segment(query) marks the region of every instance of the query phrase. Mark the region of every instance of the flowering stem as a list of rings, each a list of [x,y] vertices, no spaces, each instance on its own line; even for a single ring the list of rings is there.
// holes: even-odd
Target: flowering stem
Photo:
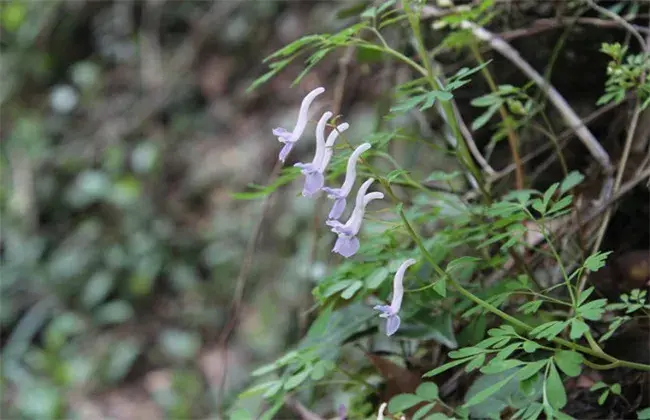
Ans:
[[[476,304],[514,325],[527,331],[533,330],[533,327],[522,321],[508,314],[489,303],[483,300],[466,289],[439,266],[424,245],[420,237],[415,231],[407,219],[403,209],[400,209],[400,216],[409,234],[416,243],[423,255],[432,266],[438,275],[445,278],[459,293]],[[599,366],[603,369],[611,369],[617,367],[627,367],[639,370],[650,371],[650,365],[621,360],[614,357],[603,352],[592,349],[558,337],[549,340],[555,343],[569,348],[610,362],[608,365],[595,365]],[[589,366],[595,364],[584,361]]]

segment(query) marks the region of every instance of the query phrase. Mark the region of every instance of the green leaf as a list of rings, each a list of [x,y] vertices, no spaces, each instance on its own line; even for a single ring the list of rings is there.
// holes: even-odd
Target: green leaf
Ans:
[[[246,94],[251,92],[271,79],[277,74],[290,64],[294,57],[292,57],[287,59],[276,62],[268,66],[272,69],[252,82],[250,86],[245,90]]]
[[[435,401],[438,397],[438,386],[433,382],[425,382],[420,384],[416,390],[416,394],[422,398],[431,401]]]
[[[242,392],[236,397],[239,399],[245,399],[259,394],[267,390],[268,388],[273,387],[281,386],[282,384],[280,380],[274,380],[268,381],[263,383],[257,384],[248,388]]]
[[[323,293],[323,297],[328,297],[334,295],[350,286],[355,281],[347,279],[349,280],[342,280],[335,283],[328,287]]]
[[[430,377],[435,376],[448,370],[454,367],[462,364],[467,362],[470,358],[464,358],[462,359],[456,360],[449,362],[434,369],[429,371],[423,375],[421,376],[426,377]]]
[[[471,127],[474,132],[484,126],[492,117],[498,110],[501,104],[494,104],[487,109],[482,115],[478,117],[472,122]]]
[[[486,350],[482,348],[476,347],[466,347],[460,349],[449,352],[448,355],[449,357],[454,359],[467,357],[472,356],[486,352]]]
[[[449,417],[443,413],[434,413],[428,416],[427,416],[425,420],[456,420],[456,417]],[[460,411],[460,407],[456,409],[456,413],[460,416],[459,411]],[[466,418],[468,417],[464,417],[462,418]]]
[[[650,407],[648,407],[637,412],[637,416],[639,420],[650,420]]]
[[[302,371],[289,377],[283,386],[284,390],[292,390],[298,386],[307,379],[311,372],[311,368],[304,367]]]
[[[498,352],[494,360],[504,360],[508,358],[513,352],[521,347],[523,343],[521,342],[517,342],[510,344]]]
[[[601,405],[603,405],[608,397],[610,392],[609,390],[605,390],[600,396],[598,400],[598,404]]]
[[[568,323],[568,321],[550,321],[552,322],[545,323],[535,328],[529,333],[531,337],[540,338],[545,338],[550,340],[555,337],[564,330]]]
[[[432,410],[432,409],[435,405],[435,403],[430,403],[423,406],[416,411],[413,415],[412,420],[419,420],[423,418],[428,412]],[[431,420],[430,417],[427,417],[427,420]]]
[[[419,340],[433,340],[451,349],[456,349],[458,345],[454,331],[452,315],[448,310],[439,315],[432,315],[431,313],[419,312],[416,317],[411,318],[411,324],[401,330],[401,335],[406,338],[411,338]]]
[[[182,360],[189,360],[195,358],[202,345],[202,338],[198,333],[172,328],[161,331],[159,338],[160,348],[169,356]]]
[[[232,412],[230,413],[229,420],[251,420],[255,418],[244,408],[240,407],[239,407]]]
[[[307,333],[307,337],[314,339],[321,337],[326,334],[333,312],[332,305],[329,305],[321,311],[316,319],[311,325]]]
[[[517,372],[517,380],[523,381],[530,378],[543,368],[549,361],[546,359],[542,360],[528,363]]]
[[[539,299],[541,300],[536,300],[528,302],[522,305],[518,308],[519,311],[525,314],[531,314],[537,312],[537,311],[543,303],[543,300]]]
[[[340,294],[343,299],[349,300],[363,285],[363,282],[359,281],[361,280],[356,280]]]
[[[541,347],[537,342],[531,341],[525,341],[523,345],[523,350],[528,353],[533,353]]]
[[[300,38],[292,42],[278,50],[273,53],[264,59],[263,62],[267,62],[277,58],[289,56],[294,54],[304,47],[315,42],[323,40],[325,37],[322,35],[315,34],[317,35],[307,35]]]
[[[133,317],[135,313],[131,305],[127,302],[123,300],[117,300],[98,306],[95,311],[94,315],[97,323],[102,324],[119,324],[125,322]]]
[[[94,307],[98,304],[105,300],[105,299],[114,287],[115,276],[110,271],[97,271],[90,279],[83,289],[83,291],[81,300],[85,307],[89,309]]]
[[[480,403],[489,397],[497,392],[503,387],[512,379],[514,375],[510,375],[504,379],[482,390],[474,395],[467,401],[462,405],[465,407],[470,407]]]
[[[262,396],[264,398],[269,398],[274,396],[275,395],[282,389],[283,385],[282,381],[279,381],[279,380],[269,386]]]
[[[414,108],[418,105],[425,99],[423,95],[416,95],[418,96],[411,97],[405,100],[400,102],[396,105],[390,108],[390,112],[405,112],[409,111]]]
[[[400,394],[393,397],[390,401],[388,405],[388,409],[391,413],[395,413],[402,412],[424,401],[421,397],[413,394]]]
[[[289,363],[299,356],[298,351],[292,350],[287,353],[279,359],[274,362],[270,364],[264,365],[254,370],[251,374],[251,376],[262,376],[276,370],[281,367]]]
[[[484,364],[486,358],[486,354],[482,353],[473,358],[465,367],[465,371],[470,372],[479,368]]]
[[[567,176],[562,182],[560,186],[560,192],[563,194],[582,182],[584,180],[584,176],[580,172],[576,171],[571,171]]]
[[[489,335],[495,337],[499,337],[512,336],[516,335],[516,331],[515,330],[511,325],[504,324],[500,326],[498,327],[500,328],[493,328],[488,331]]]
[[[476,265],[477,261],[478,262],[482,260],[479,258],[468,256],[464,256],[450,261],[448,264],[445,271],[448,273],[452,273],[455,270],[459,268]]]
[[[493,359],[490,363],[485,366],[481,368],[481,372],[485,374],[493,374],[500,373],[521,365],[525,363],[518,360],[503,360]]]
[[[555,410],[559,410],[565,406],[567,402],[567,398],[563,383],[559,374],[554,364],[550,365],[549,373],[544,384],[548,401]]]
[[[389,275],[389,270],[385,267],[379,267],[370,274],[366,280],[366,287],[371,290],[377,289],[386,279]]]
[[[479,107],[487,107],[496,104],[502,104],[503,100],[497,95],[491,93],[478,97],[474,99],[470,102],[472,106]]]
[[[621,385],[617,383],[615,384],[613,384],[610,388],[611,392],[616,395],[620,395],[621,393]]]
[[[592,286],[582,292],[578,301],[578,306],[581,306],[586,300],[594,291],[595,290],[593,286]]]
[[[419,109],[423,111],[433,106],[436,100],[447,101],[453,98],[453,96],[450,92],[440,91],[432,91],[424,94],[424,103]]]
[[[467,346],[480,341],[485,337],[487,325],[487,319],[486,315],[479,315],[474,319],[462,330],[458,336],[458,341],[461,346]]]
[[[581,369],[583,361],[583,358],[581,354],[573,351],[564,350],[556,352],[553,357],[556,365],[567,375],[571,377],[576,377],[581,373]]]
[[[458,171],[454,171],[450,173],[439,171],[434,171],[426,178],[424,182],[448,182],[460,176],[462,174]]]
[[[590,387],[589,391],[595,391],[600,389],[607,388],[607,384],[601,381],[599,381]]]
[[[442,278],[439,278],[433,286],[433,290],[441,296],[446,298],[446,280],[443,276]]]
[[[398,179],[399,178],[403,175],[408,174],[408,171],[401,169],[397,169],[392,171],[386,175],[386,179],[391,183]]]
[[[335,49],[333,48],[326,48],[317,51],[308,58],[307,61],[308,65],[305,68],[294,80],[291,85],[292,87],[297,85],[314,67],[332,51]]]
[[[572,340],[576,340],[583,336],[589,330],[589,326],[583,321],[575,318],[571,320],[571,324],[570,337]]]
[[[612,253],[611,251],[605,252],[599,252],[589,256],[584,263],[584,267],[588,270],[592,272],[596,272],[605,265],[605,261],[608,255]]]
[[[131,369],[140,354],[142,349],[141,344],[133,340],[123,340],[112,347],[105,365],[106,379],[111,382],[115,382],[124,378]]]
[[[551,207],[547,214],[554,213],[558,212],[569,206],[572,202],[574,196],[568,195],[562,198]]]
[[[555,193],[559,186],[559,184],[557,183],[553,183],[547,190],[544,194],[543,199],[544,208],[546,209],[551,199]]]
[[[577,314],[588,320],[597,321],[601,318],[607,304],[607,299],[598,299],[587,303],[577,308]]]
[[[326,360],[319,360],[313,367],[310,375],[311,379],[316,381],[322,379],[333,366],[333,362]]]

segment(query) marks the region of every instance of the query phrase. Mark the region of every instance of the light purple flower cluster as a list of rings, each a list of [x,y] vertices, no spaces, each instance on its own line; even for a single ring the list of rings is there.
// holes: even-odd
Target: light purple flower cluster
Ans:
[[[371,201],[385,198],[382,192],[367,192],[374,180],[374,178],[367,179],[357,190],[355,205],[347,221],[343,223],[338,220],[343,214],[347,205],[347,198],[353,189],[356,179],[356,166],[361,154],[371,148],[370,143],[363,143],[356,148],[348,159],[344,182],[340,188],[324,187],[325,172],[333,154],[333,147],[339,135],[350,127],[348,123],[341,123],[325,138],[325,131],[329,121],[334,115],[330,112],[325,112],[318,121],[316,129],[316,146],[313,160],[309,163],[300,162],[293,165],[301,169],[305,179],[302,195],[310,198],[323,191],[334,201],[326,223],[338,237],[332,250],[347,259],[357,253],[360,247],[358,236],[367,206]],[[392,300],[390,305],[378,305],[373,308],[381,312],[379,316],[386,319],[386,335],[391,336],[398,330],[401,321],[399,315],[404,291],[403,278],[408,267],[416,263],[415,259],[408,259],[401,264],[394,277],[393,284]],[[320,87],[313,90],[303,99],[296,124],[292,132],[282,128],[277,128],[272,131],[284,145],[279,155],[280,161],[284,162],[293,147],[303,134],[307,123],[309,108],[317,96],[326,90]],[[340,410],[342,420],[346,417],[345,407]],[[384,411],[380,410],[380,418]]]
[[[356,165],[361,154],[371,148],[370,143],[364,143],[357,147],[348,159],[344,183],[340,188],[334,188],[324,187],[325,172],[333,154],[333,147],[339,135],[349,128],[349,123],[343,123],[339,125],[325,138],[325,130],[329,121],[334,115],[330,112],[325,112],[319,120],[316,129],[316,147],[313,160],[309,163],[300,162],[293,165],[301,169],[305,179],[302,195],[306,197],[313,197],[322,190],[326,192],[329,198],[335,201],[329,213],[327,224],[338,237],[332,251],[338,253],[346,258],[353,256],[358,250],[360,246],[357,236],[360,230],[367,205],[372,201],[378,199],[383,199],[383,193],[377,192],[366,193],[375,179],[369,179],[361,185],[357,193],[355,205],[347,222],[343,224],[338,220],[344,212],[347,204],[347,198],[351,191],[356,180]],[[284,146],[279,155],[279,160],[284,162],[293,147],[303,134],[307,124],[309,108],[317,96],[323,93],[326,89],[319,87],[310,92],[302,101],[296,125],[291,133],[283,128],[273,128],[273,133]]]

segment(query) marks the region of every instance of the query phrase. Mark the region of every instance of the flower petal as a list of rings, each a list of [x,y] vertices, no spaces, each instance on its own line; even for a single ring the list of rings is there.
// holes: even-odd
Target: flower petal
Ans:
[[[285,143],[279,154],[279,159],[280,161],[285,162],[286,158],[292,149],[294,144],[292,143],[294,142],[288,142],[286,143]]]
[[[334,203],[329,213],[328,218],[331,219],[336,219],[340,218],[344,211],[346,206],[346,199],[344,198],[337,198]]]
[[[321,189],[326,193],[327,193],[329,198],[340,198],[341,196],[341,190],[340,188],[336,188],[324,187]]]
[[[399,316],[397,315],[392,315],[387,318],[386,329],[386,335],[389,336],[393,335],[398,329],[400,325],[401,321]]]
[[[339,236],[334,246],[333,251],[341,255],[346,258],[353,256],[359,249],[360,245],[359,241],[355,236],[351,237],[347,237]]]
[[[302,170],[306,177],[302,195],[306,197],[310,197],[314,195],[319,192],[322,187],[324,183],[324,177],[322,173],[318,172],[307,172],[306,170]]]
[[[279,141],[284,141],[284,142],[292,140],[291,139],[291,132],[282,127],[277,127],[272,130],[273,135],[277,136]]]

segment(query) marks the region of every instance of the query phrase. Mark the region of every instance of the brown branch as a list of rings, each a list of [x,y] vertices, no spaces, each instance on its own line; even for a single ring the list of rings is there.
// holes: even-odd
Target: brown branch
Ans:
[[[587,148],[592,155],[600,164],[606,174],[611,174],[613,170],[610,157],[587,127],[583,125],[580,119],[561,94],[521,57],[515,49],[502,39],[483,28],[469,21],[461,21],[460,27],[471,31],[474,36],[480,40],[487,42],[492,48],[507,58],[536,84],[547,96],[549,100],[563,117],[568,126],[575,127],[576,134]],[[422,9],[422,17],[438,17],[441,12],[437,7],[425,5]]]
[[[535,35],[539,33],[555,29],[566,26],[577,24],[591,25],[603,28],[615,28],[626,29],[621,23],[614,21],[600,19],[596,18],[582,17],[576,18],[560,17],[558,18],[545,18],[534,21],[532,27],[518,29],[499,33],[498,36],[503,39],[508,41],[517,38]],[[630,25],[639,32],[650,34],[650,30],[638,25]]]

